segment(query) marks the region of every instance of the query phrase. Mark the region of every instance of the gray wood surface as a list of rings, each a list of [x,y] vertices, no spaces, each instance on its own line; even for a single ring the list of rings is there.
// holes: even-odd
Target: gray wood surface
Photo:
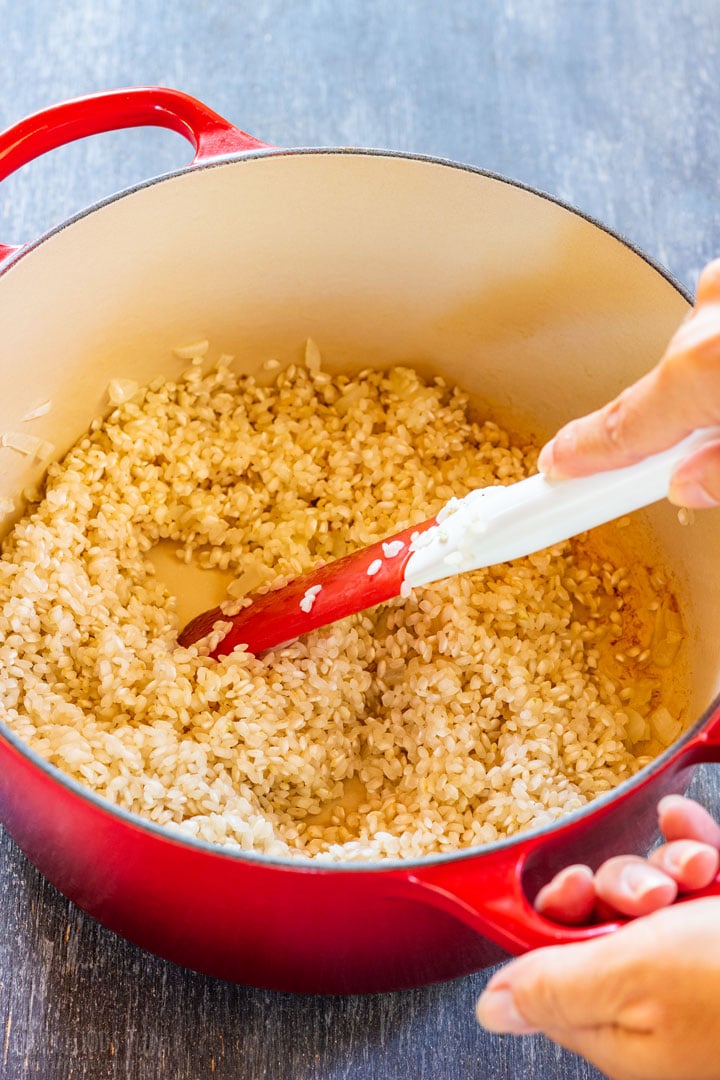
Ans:
[[[490,168],[560,196],[630,237],[692,290],[702,263],[720,251],[720,6],[716,0],[487,0],[178,0],[168,5],[155,0],[0,0],[0,128],[51,102],[108,87],[144,83],[176,86],[199,97],[247,130],[276,145],[360,145],[426,152]],[[348,998],[303,998],[242,988],[192,974],[145,954],[98,926],[50,887],[3,834],[0,855],[0,1077],[59,1078],[246,1078],[250,1080],[502,1080],[599,1077],[595,1070],[540,1038],[517,1040],[486,1035],[475,1026],[472,1005],[488,974],[403,994]],[[4,182],[0,191],[0,242],[23,242],[111,191],[185,163],[188,148],[176,135],[153,130],[106,135],[55,152]],[[720,781],[710,767],[699,774],[693,790],[715,811],[720,810]]]

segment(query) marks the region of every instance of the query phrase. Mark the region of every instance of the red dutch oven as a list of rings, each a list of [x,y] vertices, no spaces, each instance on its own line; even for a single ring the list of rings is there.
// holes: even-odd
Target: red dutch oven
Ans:
[[[244,370],[257,371],[265,358],[293,359],[310,334],[337,368],[412,363],[463,385],[503,423],[533,428],[541,438],[571,416],[596,407],[653,364],[688,307],[688,298],[657,266],[609,231],[553,199],[496,175],[447,161],[384,151],[336,149],[276,149],[247,135],[195,100],[171,89],[137,88],[99,94],[46,109],[0,135],[0,180],[33,158],[71,140],[112,129],[156,124],[185,134],[196,152],[189,166],[109,198],[29,244],[0,247],[0,315],[4,372],[0,430],[12,430],[42,394],[54,407],[32,429],[64,452],[103,410],[108,379],[177,375],[173,346],[206,337]],[[573,860],[597,864],[614,853],[643,850],[655,833],[655,806],[662,794],[686,790],[695,765],[720,758],[718,517],[711,513],[681,531],[671,507],[648,513],[654,557],[673,567],[691,642],[689,729],[673,746],[630,781],[554,825],[482,847],[412,861],[331,865],[246,854],[181,837],[112,806],[49,765],[0,724],[0,816],[16,842],[47,878],[88,913],[145,949],[198,971],[257,986],[304,992],[366,992],[408,987],[470,973],[511,953],[611,932],[615,924],[568,930],[536,914],[530,899],[551,874]],[[14,497],[38,476],[23,457],[6,450],[0,494]]]

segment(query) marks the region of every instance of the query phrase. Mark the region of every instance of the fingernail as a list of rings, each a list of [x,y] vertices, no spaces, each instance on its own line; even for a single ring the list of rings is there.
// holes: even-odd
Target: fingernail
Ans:
[[[641,900],[660,887],[666,887],[669,883],[668,877],[660,871],[656,870],[650,865],[644,862],[630,864],[623,869],[620,878],[621,886],[627,895],[635,900]]]
[[[671,485],[668,497],[673,504],[696,509],[701,509],[717,507],[720,503],[703,485],[696,481],[690,481],[677,486]]]
[[[560,450],[560,460],[570,460],[577,450],[577,423],[573,421],[564,426],[541,451],[538,460],[538,469],[549,478],[555,478],[562,474],[562,467],[558,468],[558,450]]]
[[[712,869],[712,877],[715,871],[714,864],[717,858],[717,852],[709,845],[696,841],[686,840],[678,842],[682,845],[666,856],[668,868],[680,876],[684,876],[694,863],[708,863],[708,874]]]
[[[659,801],[657,806],[658,812],[664,812],[671,809],[675,806],[685,805],[688,801],[683,795],[673,793],[663,796]]]
[[[515,1005],[513,996],[510,990],[506,989],[485,990],[478,1001],[476,1008],[476,1013],[479,1023],[488,1030],[497,1033],[504,1033],[520,1035],[535,1033],[540,1029],[529,1024],[521,1015]]]
[[[551,474],[554,462],[554,446],[555,440],[553,439],[544,446],[541,450],[538,459],[538,468],[540,472],[546,475]]]

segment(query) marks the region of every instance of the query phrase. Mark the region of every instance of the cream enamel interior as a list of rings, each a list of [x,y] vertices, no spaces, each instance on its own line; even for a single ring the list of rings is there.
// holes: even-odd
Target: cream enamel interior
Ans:
[[[304,152],[239,159],[179,174],[116,199],[71,223],[28,252],[0,278],[0,320],[4,377],[0,408],[0,431],[27,431],[54,442],[60,455],[108,405],[105,388],[112,377],[147,381],[158,375],[175,376],[183,367],[172,347],[208,337],[214,354],[233,353],[240,369],[259,372],[265,359],[295,360],[306,337],[317,340],[330,366],[345,368],[408,362],[461,384],[501,422],[547,436],[563,421],[598,406],[652,365],[687,309],[687,301],[659,272],[615,237],[551,201],[495,178],[436,162],[383,154]],[[677,576],[692,637],[694,714],[705,708],[720,687],[716,640],[720,618],[719,512],[702,513],[692,528],[679,528],[675,510],[664,504],[647,513],[657,545]],[[11,448],[2,448],[1,495],[13,497],[38,477],[38,468]],[[19,418],[47,397],[53,401],[49,414],[23,425]]]

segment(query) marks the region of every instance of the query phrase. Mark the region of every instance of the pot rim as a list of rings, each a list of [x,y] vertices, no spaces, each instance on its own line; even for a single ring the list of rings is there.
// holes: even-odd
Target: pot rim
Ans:
[[[163,841],[231,862],[248,863],[268,868],[307,873],[372,873],[408,871],[478,858],[530,842],[534,845],[565,828],[588,818],[631,790],[644,785],[665,770],[670,761],[700,733],[720,707],[719,693],[694,724],[677,740],[633,776],[574,811],[549,824],[522,831],[510,837],[453,851],[408,858],[378,859],[363,861],[331,861],[315,856],[282,856],[242,850],[186,835],[174,825],[161,825],[112,803],[45,759],[0,719],[0,737],[34,767],[97,810]],[[58,233],[93,213],[146,188],[202,170],[228,167],[267,157],[309,156],[318,155],[401,159],[468,172],[519,189],[553,204],[586,221],[622,244],[664,278],[690,304],[693,296],[670,271],[627,238],[590,214],[553,195],[526,183],[480,167],[433,155],[378,148],[332,147],[307,147],[277,148],[268,146],[209,158],[148,178],[101,199],[80,210],[31,241],[13,250],[0,265],[0,279],[24,258]]]

